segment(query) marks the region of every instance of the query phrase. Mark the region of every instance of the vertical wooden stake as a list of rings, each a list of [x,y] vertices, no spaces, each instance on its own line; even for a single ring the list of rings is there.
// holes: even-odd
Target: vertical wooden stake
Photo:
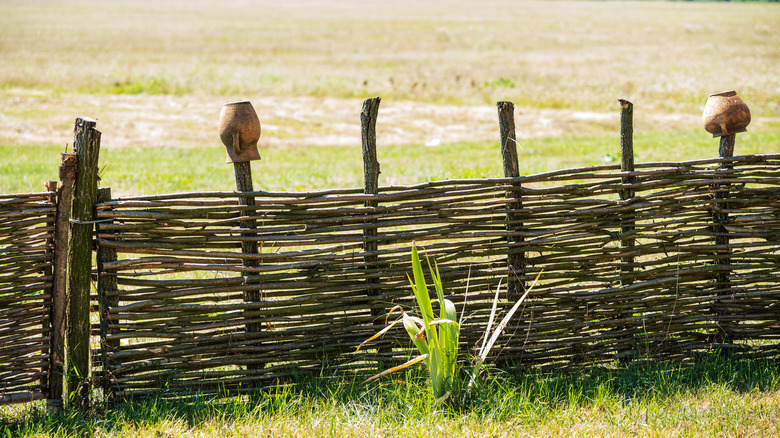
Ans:
[[[96,224],[96,233],[98,241],[96,260],[97,264],[98,282],[97,286],[100,321],[100,343],[102,375],[100,380],[104,398],[108,402],[114,401],[114,395],[112,383],[114,379],[111,372],[110,354],[118,351],[121,343],[116,339],[108,340],[108,336],[111,332],[110,326],[113,322],[110,317],[110,310],[118,305],[118,298],[116,294],[118,290],[117,279],[115,275],[116,270],[108,270],[104,268],[104,263],[117,261],[117,249],[100,245],[101,235],[101,227],[113,223],[111,222]],[[98,203],[105,203],[111,201],[112,197],[110,187],[98,189]]]
[[[619,99],[621,107],[620,126],[621,172],[631,172],[635,171],[634,162],[633,135],[633,104],[627,100]],[[630,254],[633,250],[635,246],[635,240],[631,235],[635,230],[635,217],[632,211],[623,215],[621,222],[621,245],[623,252],[629,254],[622,257],[621,278],[621,284],[625,286],[633,283],[633,278],[631,274],[633,270],[634,257]],[[624,188],[620,190],[620,200],[627,201],[634,197],[634,191],[630,188]],[[634,176],[627,176],[622,178],[622,184],[633,184],[637,181]]]
[[[377,158],[376,139],[376,123],[381,97],[374,97],[364,101],[360,117],[361,123],[362,150],[364,169],[364,194],[378,195],[378,180],[380,172],[380,166]],[[379,244],[374,239],[377,235],[377,229],[369,225],[374,221],[369,221],[364,231],[364,245],[366,270],[374,270],[378,259],[376,253]],[[378,283],[378,278],[366,278],[368,296],[373,296],[377,294],[377,289],[373,286]],[[378,203],[374,201],[366,201],[365,206],[370,208],[377,207]],[[377,316],[383,313],[381,309],[372,307],[372,315]]]
[[[730,241],[725,225],[729,219],[727,211],[729,205],[726,200],[729,196],[729,183],[717,185],[715,208],[712,215],[713,217],[717,256],[716,261],[717,270],[716,279],[716,295],[721,296],[731,295],[730,272],[729,268],[731,264],[730,256],[731,252],[729,245]],[[722,331],[721,335],[715,336],[718,340],[726,343],[730,342],[733,334],[729,322],[723,320],[726,315],[724,300],[717,300],[715,313],[718,318],[718,323]],[[736,134],[721,136],[719,146],[719,158],[732,158],[734,151]],[[727,163],[721,163],[719,167],[723,170],[731,170],[733,166]]]
[[[97,197],[98,163],[100,143],[100,132],[95,129],[96,121],[88,118],[77,118],[75,124],[74,150],[77,158],[77,169],[70,227],[69,276],[68,282],[67,347],[67,381],[68,397],[75,407],[82,408],[89,406],[90,384],[90,297],[94,210]]]
[[[52,284],[51,289],[53,289],[54,263],[54,245],[56,229],[56,209],[58,181],[48,181],[45,186],[49,195],[47,200],[49,204],[55,207],[55,213],[50,215],[46,223],[46,227],[51,230],[49,236],[46,240],[46,255],[52,259],[51,265],[44,269],[44,275],[52,279]],[[44,333],[49,333],[49,340],[48,344],[49,350],[49,358],[48,365],[42,369],[42,376],[40,382],[48,399],[50,398],[49,383],[49,377],[48,375],[51,370],[52,348],[53,331],[52,316],[53,303],[50,298],[48,309],[49,311],[47,317],[43,319],[42,329]],[[54,293],[50,291],[50,297]]]
[[[515,234],[522,230],[521,218],[519,212],[522,208],[521,194],[517,191],[508,191],[507,196],[508,202],[506,207],[507,211],[507,230],[510,234],[507,239],[508,247],[508,267],[509,271],[508,290],[509,296],[525,293],[525,283],[522,277],[525,273],[527,263],[524,251],[520,245],[525,239],[521,236]],[[504,176],[514,178],[519,177],[519,168],[514,118],[514,103],[507,101],[497,101],[501,143],[501,151],[503,164]],[[515,187],[520,187],[516,182]]]
[[[251,161],[233,162],[237,191],[244,193],[254,191],[251,170]],[[256,220],[248,217],[254,215],[254,212],[249,210],[243,210],[240,215],[247,218],[240,221],[240,226],[243,230],[241,235],[245,238],[251,238],[256,237]],[[258,243],[254,240],[243,240],[241,244],[242,253],[247,254],[258,254]],[[244,301],[248,303],[251,302],[259,302],[261,297],[260,288],[249,290],[244,292]],[[246,327],[246,333],[261,333],[261,322],[247,322]],[[239,204],[243,206],[252,207],[256,205],[254,196],[239,197]],[[244,259],[242,263],[244,267],[253,268],[258,266],[258,261],[255,259]],[[263,364],[252,364],[247,366],[247,370],[255,370],[263,368]],[[248,277],[248,274],[244,273],[245,281]]]
[[[375,97],[364,100],[360,116],[361,126],[362,151],[364,170],[364,194],[378,195],[380,167],[377,156],[376,135],[376,123],[381,97]],[[364,237],[365,268],[369,273],[377,268],[378,255],[377,257],[378,243],[375,239],[378,233],[377,228],[373,226],[374,220],[367,220],[363,231]],[[384,312],[384,308],[376,305],[371,298],[379,294],[378,284],[380,280],[374,276],[366,275],[366,293],[370,300],[370,309],[373,319],[381,316]],[[366,201],[364,205],[368,208],[374,208],[378,206],[377,201]],[[384,353],[387,349],[380,347],[379,352]],[[381,359],[379,366],[383,367]]]
[[[73,154],[62,154],[62,160],[59,170],[59,176],[62,183],[57,196],[57,214],[55,222],[54,257],[52,296],[52,304],[50,316],[52,329],[50,353],[50,360],[47,407],[51,409],[61,409],[63,402],[63,386],[65,347],[67,297],[66,293],[69,231],[73,193],[77,164],[77,157]]]
[[[376,123],[381,97],[374,97],[364,101],[361,113],[361,132],[362,148],[364,167],[364,194],[378,194],[378,178],[380,173],[380,166],[377,158],[376,139]]]
[[[735,140],[736,134],[729,135],[725,135],[720,137],[719,148],[719,158],[729,158],[733,157],[734,150],[735,146]],[[726,168],[731,169],[733,166],[726,164],[721,164],[721,168]]]
[[[628,210],[621,217],[621,235],[620,242],[622,255],[621,260],[621,271],[620,282],[621,286],[627,286],[633,283],[634,260],[633,251],[635,247],[635,240],[632,235],[635,230],[635,215],[633,210]],[[620,120],[620,138],[621,172],[631,172],[635,171],[634,162],[633,133],[633,104],[627,100],[618,99],[621,107]],[[623,349],[618,346],[617,353],[619,360],[625,362],[631,359],[634,348],[633,335],[626,340],[631,349]],[[619,193],[621,200],[628,201],[634,197],[634,190],[625,186]],[[637,181],[633,175],[620,178],[623,185],[633,184]],[[625,332],[629,328],[625,326],[621,326],[617,329]],[[630,316],[631,311],[619,316],[622,318]]]

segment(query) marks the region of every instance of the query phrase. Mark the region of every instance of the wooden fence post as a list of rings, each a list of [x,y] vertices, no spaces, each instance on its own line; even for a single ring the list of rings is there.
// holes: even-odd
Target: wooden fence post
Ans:
[[[47,201],[49,204],[55,207],[54,212],[48,219],[46,223],[46,228],[50,229],[49,236],[46,240],[46,255],[52,259],[51,265],[44,269],[44,275],[52,279],[52,284],[51,289],[53,289],[54,263],[54,254],[56,226],[56,209],[58,181],[48,181],[45,186],[49,195]],[[44,392],[49,399],[49,392],[49,373],[52,368],[51,364],[52,358],[52,340],[54,336],[53,332],[52,315],[53,303],[50,297],[48,317],[43,320],[42,329],[44,333],[49,332],[49,358],[48,365],[41,370],[43,373],[40,380],[41,386],[45,388]],[[52,291],[49,296],[54,296]]]
[[[55,224],[52,302],[50,314],[51,324],[51,331],[50,360],[47,407],[53,409],[61,409],[63,402],[63,387],[66,323],[67,295],[66,296],[69,231],[69,227],[77,162],[75,154],[62,153],[59,175],[61,182],[57,198],[57,211]]]
[[[635,171],[634,162],[633,135],[633,104],[627,100],[619,99],[621,107],[620,128],[621,166],[621,172],[631,172]],[[633,283],[633,277],[632,277],[634,258],[632,252],[635,246],[635,238],[631,235],[635,229],[635,218],[632,211],[623,215],[621,219],[621,246],[624,253],[629,253],[622,258],[623,264],[621,268],[621,285],[629,285]],[[634,190],[629,188],[624,188],[620,190],[620,200],[627,201],[634,197]],[[622,177],[622,184],[634,184],[637,179],[633,176]]]
[[[511,234],[507,237],[508,249],[508,295],[521,294],[525,292],[525,281],[521,278],[525,273],[527,263],[524,251],[519,246],[525,239],[521,236],[514,234],[522,230],[523,226],[519,212],[522,208],[521,194],[517,191],[507,191],[508,202],[506,207],[507,211],[507,232]],[[519,177],[519,168],[514,118],[514,103],[507,101],[497,101],[501,143],[501,151],[503,164],[504,176],[514,178]],[[516,182],[515,187],[520,187]]]
[[[731,295],[730,269],[731,261],[730,257],[731,251],[729,246],[730,242],[728,231],[725,226],[729,219],[727,211],[729,207],[727,200],[729,196],[729,183],[717,184],[715,196],[715,206],[712,216],[713,217],[716,248],[716,263],[717,271],[715,279],[717,296]],[[725,304],[723,300],[717,299],[715,313],[718,318],[717,322],[723,333],[715,337],[719,341],[730,342],[733,334],[729,323],[721,319],[728,312],[724,310]],[[719,158],[732,158],[734,151],[736,134],[720,136]],[[729,163],[720,163],[719,170],[729,170],[734,167]]]
[[[633,236],[635,229],[635,215],[633,210],[628,210],[620,216],[621,228],[620,241],[622,256],[620,283],[622,287],[633,284],[634,258],[633,251],[635,247],[635,240]],[[633,135],[633,104],[627,100],[618,99],[621,107],[620,120],[620,134],[621,172],[631,172],[635,171],[634,160]],[[634,190],[625,186],[619,193],[621,200],[628,201],[634,197]],[[617,351],[619,360],[626,362],[631,358],[631,350],[622,350],[618,347]],[[633,176],[626,176],[621,178],[622,185],[634,184],[637,179]],[[631,315],[625,314],[620,317],[626,317]],[[633,344],[631,336],[629,344]],[[629,328],[624,326],[623,330]]]
[[[380,167],[377,156],[376,135],[376,123],[381,97],[375,97],[364,100],[360,116],[361,124],[361,137],[364,172],[364,194],[374,195],[378,194]],[[363,232],[364,238],[365,268],[367,272],[374,271],[377,267],[378,257],[376,253],[378,251],[377,228],[373,226],[374,220],[367,220]],[[380,294],[377,286],[379,282],[378,278],[366,275],[366,294],[370,298]],[[372,302],[370,311],[373,318],[377,318],[384,313],[384,308],[376,307]],[[377,201],[365,201],[364,206],[368,208],[374,208],[378,206]],[[380,348],[379,353],[385,353],[386,349]],[[379,366],[383,367],[381,359]]]
[[[80,408],[88,406],[90,393],[90,296],[93,236],[94,208],[97,197],[98,165],[101,132],[95,129],[96,121],[88,118],[77,118],[75,122],[74,150],[77,158],[77,168],[70,224],[69,273],[68,283],[67,340],[67,385],[69,401],[76,407]]]
[[[259,254],[258,247],[254,206],[256,205],[254,196],[245,194],[254,192],[250,162],[261,158],[257,150],[257,143],[261,134],[261,125],[256,112],[249,101],[225,103],[222,107],[219,124],[219,135],[227,153],[227,163],[232,163],[237,191],[243,195],[238,197],[238,204],[241,208],[239,214],[239,226],[241,230],[242,271],[243,283],[248,287],[243,293],[244,303],[260,303],[261,292],[260,285],[250,284],[249,277],[257,273],[254,268],[259,267],[259,260],[255,256]],[[251,345],[256,341],[261,330],[261,318],[250,315],[258,309],[249,307],[243,310],[246,337],[245,342]],[[246,371],[262,370],[265,364],[261,362],[246,364]]]
[[[251,161],[244,161],[240,162],[233,162],[234,171],[237,191],[243,193],[254,191],[251,170]],[[256,213],[248,210],[241,210],[241,217],[245,218],[240,221],[240,226],[242,230],[241,236],[244,238],[252,238],[256,237],[256,220],[250,217]],[[257,254],[259,253],[257,240],[242,240],[241,245],[242,253],[247,254]],[[244,301],[248,303],[260,301],[261,295],[260,288],[244,291]],[[246,327],[246,333],[261,333],[261,322],[247,322]],[[252,207],[256,205],[254,196],[239,197],[240,206]],[[259,265],[257,259],[243,259],[242,265],[247,268],[255,268]],[[256,370],[264,368],[264,364],[260,363],[247,365],[247,370]],[[244,273],[245,282],[248,275]]]
[[[111,329],[110,309],[118,305],[118,290],[117,279],[115,275],[116,270],[104,269],[104,263],[117,261],[117,249],[98,244],[96,257],[98,278],[97,286],[100,321],[99,327],[102,374],[100,379],[104,398],[108,403],[114,401],[113,379],[109,370],[111,365],[109,357],[109,353],[118,351],[120,346],[119,339],[108,339]],[[112,198],[110,186],[98,190],[98,203],[110,202]],[[96,226],[96,234],[101,240],[101,225],[99,222]],[[111,224],[112,220],[105,223]]]

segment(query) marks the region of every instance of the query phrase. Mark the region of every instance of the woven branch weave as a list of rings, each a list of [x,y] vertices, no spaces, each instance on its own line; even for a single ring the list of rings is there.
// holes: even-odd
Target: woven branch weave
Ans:
[[[620,200],[622,174],[615,165],[573,169],[510,179],[447,180],[404,187],[383,187],[377,195],[364,195],[359,189],[296,193],[192,193],[125,198],[99,204],[97,245],[116,249],[118,260],[105,263],[101,275],[116,276],[119,290],[103,292],[113,304],[106,339],[120,345],[106,352],[105,374],[117,396],[131,396],[160,391],[242,392],[302,373],[374,371],[378,365],[404,360],[410,354],[403,330],[391,332],[374,344],[375,352],[354,352],[357,345],[386,324],[372,318],[371,308],[385,312],[396,304],[414,309],[408,279],[412,241],[439,265],[446,292],[467,314],[462,336],[464,348],[472,349],[481,336],[498,283],[516,275],[530,284],[540,271],[541,279],[494,349],[508,364],[546,368],[629,359],[646,360],[684,357],[721,346],[766,355],[777,355],[780,324],[780,154],[685,162],[637,165],[632,199]],[[513,272],[507,264],[508,253],[523,253],[527,260],[527,272]],[[249,211],[258,229],[248,237],[240,227],[240,211]],[[363,230],[375,226],[377,250],[368,255]],[[241,241],[257,240],[260,254],[241,254]],[[261,289],[261,301],[245,302],[244,291]],[[728,272],[728,290],[716,287],[716,274]],[[727,230],[729,245],[715,245],[717,230]],[[499,306],[506,309],[519,297],[506,295],[504,287]],[[240,207],[238,196],[255,196],[255,206]],[[511,194],[520,193],[523,208],[506,214],[516,200]],[[244,267],[242,259],[257,259],[257,267]],[[260,331],[247,333],[246,325],[260,323]],[[507,244],[509,235],[522,236],[513,246]],[[370,278],[377,294],[366,293]],[[722,225],[714,222],[726,213],[728,218]],[[367,270],[365,256],[375,256]],[[634,246],[620,245],[631,237]],[[622,228],[630,220],[634,228]]]
[[[46,372],[48,368],[50,333],[49,312],[51,297],[53,250],[51,242],[54,229],[53,220],[56,208],[52,201],[53,193],[0,195],[0,404],[18,399],[30,400],[43,398],[46,390]]]

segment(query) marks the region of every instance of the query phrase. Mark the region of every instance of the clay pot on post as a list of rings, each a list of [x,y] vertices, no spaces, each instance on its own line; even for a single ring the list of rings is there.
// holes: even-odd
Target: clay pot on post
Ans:
[[[704,128],[715,137],[726,136],[742,132],[747,132],[746,128],[749,124],[751,120],[750,110],[734,90],[710,95],[705,106],[703,117]]]
[[[223,105],[220,116],[219,129],[220,138],[227,150],[227,158],[226,163],[236,163],[257,160],[261,159],[257,147],[257,143],[261,134],[261,126],[257,114],[250,101],[229,102]]]

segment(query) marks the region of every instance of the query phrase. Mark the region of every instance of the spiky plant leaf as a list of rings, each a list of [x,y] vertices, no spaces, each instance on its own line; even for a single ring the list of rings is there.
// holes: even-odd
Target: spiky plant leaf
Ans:
[[[410,316],[401,309],[402,316],[397,320],[362,344],[382,335],[392,326],[401,321],[414,344],[422,354],[416,358],[400,366],[391,368],[368,379],[366,383],[421,361],[425,360],[429,370],[433,392],[436,397],[440,398],[450,393],[455,377],[460,326],[458,322],[455,306],[450,300],[444,298],[444,293],[438,266],[434,269],[429,261],[427,261],[438,299],[430,298],[416,246],[412,245],[413,278],[408,278],[419,308],[422,318]],[[439,306],[439,318],[435,318],[432,305],[435,301]],[[390,313],[400,308],[396,306]]]

